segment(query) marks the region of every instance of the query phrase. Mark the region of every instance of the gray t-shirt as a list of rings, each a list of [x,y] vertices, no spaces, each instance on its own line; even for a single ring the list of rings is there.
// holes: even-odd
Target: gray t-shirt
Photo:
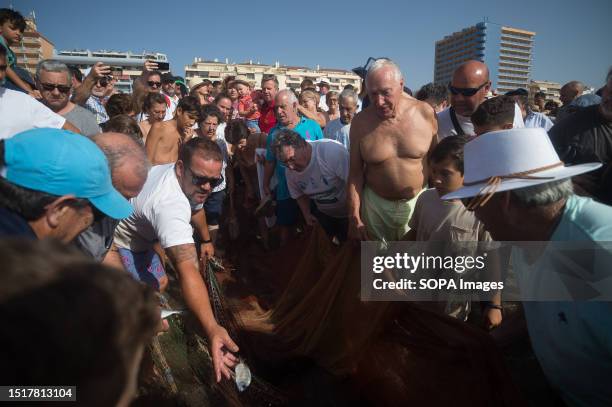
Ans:
[[[101,132],[100,128],[97,123],[96,117],[93,113],[86,109],[80,106],[75,105],[74,109],[62,116],[75,126],[86,136],[90,137]]]
[[[101,262],[112,246],[114,233],[115,229],[119,222],[120,221],[106,216],[100,220],[95,222],[78,236],[75,240],[74,243],[81,251],[90,256],[98,262]]]

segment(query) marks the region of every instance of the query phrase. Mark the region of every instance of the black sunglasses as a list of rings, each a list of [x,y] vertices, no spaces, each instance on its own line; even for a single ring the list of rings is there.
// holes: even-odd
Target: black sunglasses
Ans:
[[[162,84],[161,82],[155,81],[149,81],[147,82],[148,86],[152,87],[156,87],[159,88]]]
[[[461,94],[466,97],[470,97],[474,95],[481,89],[486,86],[489,82],[489,80],[481,85],[477,88],[459,88],[452,86],[449,82],[448,88],[450,92],[454,95]]]
[[[192,170],[188,168],[189,171],[192,175],[192,184],[196,186],[204,185],[206,184],[210,184],[210,187],[213,189],[221,184],[224,180],[223,175],[218,178],[202,176],[197,176]]]
[[[43,83],[41,83],[41,87],[46,91],[51,92],[55,89],[64,94],[66,94],[70,92],[71,88],[71,86],[53,84]]]

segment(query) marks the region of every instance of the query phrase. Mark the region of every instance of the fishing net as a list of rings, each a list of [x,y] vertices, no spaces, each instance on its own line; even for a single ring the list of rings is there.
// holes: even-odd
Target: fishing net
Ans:
[[[266,340],[260,338],[259,345],[267,353],[258,357],[272,360],[308,357],[334,377],[343,379],[362,401],[375,405],[400,405],[505,406],[524,405],[490,336],[484,332],[447,316],[437,314],[409,303],[360,302],[360,262],[359,247],[349,243],[339,247],[334,246],[320,228],[316,228],[295,245],[270,255],[273,259],[265,259],[266,274],[271,277],[292,273],[271,310],[258,315],[242,312],[242,320],[245,328],[264,336],[273,346],[263,346]],[[260,267],[253,263],[251,268],[263,273]]]

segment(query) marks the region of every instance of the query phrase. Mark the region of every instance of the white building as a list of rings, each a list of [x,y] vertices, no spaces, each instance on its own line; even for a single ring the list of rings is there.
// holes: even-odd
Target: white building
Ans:
[[[192,87],[206,79],[213,81],[222,81],[224,77],[231,75],[244,77],[258,87],[264,74],[273,74],[278,78],[280,88],[287,88],[298,89],[302,80],[309,78],[316,84],[322,81],[329,83],[331,90],[342,91],[345,85],[350,84],[354,86],[356,91],[359,91],[361,81],[359,77],[351,71],[340,69],[319,68],[320,66],[313,68],[281,65],[278,61],[273,65],[260,64],[249,61],[242,63],[229,62],[226,58],[225,63],[218,60],[204,60],[200,58],[195,58],[193,63],[185,67],[185,78],[188,86]]]
[[[55,51],[53,58],[62,62],[68,65],[77,65],[83,73],[97,62],[102,62],[107,65],[111,66],[114,76],[117,80],[115,88],[122,92],[128,93],[132,93],[132,80],[142,75],[142,70],[145,60],[150,60],[158,62],[168,62],[167,56],[161,53],[144,51],[140,53],[124,52],[100,50],[101,51],[79,50],[74,50],[70,51]],[[162,70],[162,72],[167,72],[170,70]]]

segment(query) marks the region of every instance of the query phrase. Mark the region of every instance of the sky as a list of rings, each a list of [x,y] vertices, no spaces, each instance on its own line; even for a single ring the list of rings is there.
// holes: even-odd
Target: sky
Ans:
[[[505,0],[471,1],[441,0],[424,2],[380,0],[326,1],[313,0],[223,1],[198,0],[150,1],[107,0],[103,2],[64,0],[0,0],[0,7],[11,6],[25,15],[35,10],[38,30],[60,50],[79,49],[128,51],[155,51],[167,54],[174,74],[184,76],[184,68],[197,57],[242,62],[250,60],[270,65],[277,61],[284,65],[350,69],[364,64],[369,56],[390,58],[397,62],[403,71],[408,86],[415,90],[433,79],[435,41],[487,18],[492,22],[536,32],[531,79],[565,83],[571,80],[580,80],[596,88],[602,85],[606,74],[612,63],[612,0]]]

